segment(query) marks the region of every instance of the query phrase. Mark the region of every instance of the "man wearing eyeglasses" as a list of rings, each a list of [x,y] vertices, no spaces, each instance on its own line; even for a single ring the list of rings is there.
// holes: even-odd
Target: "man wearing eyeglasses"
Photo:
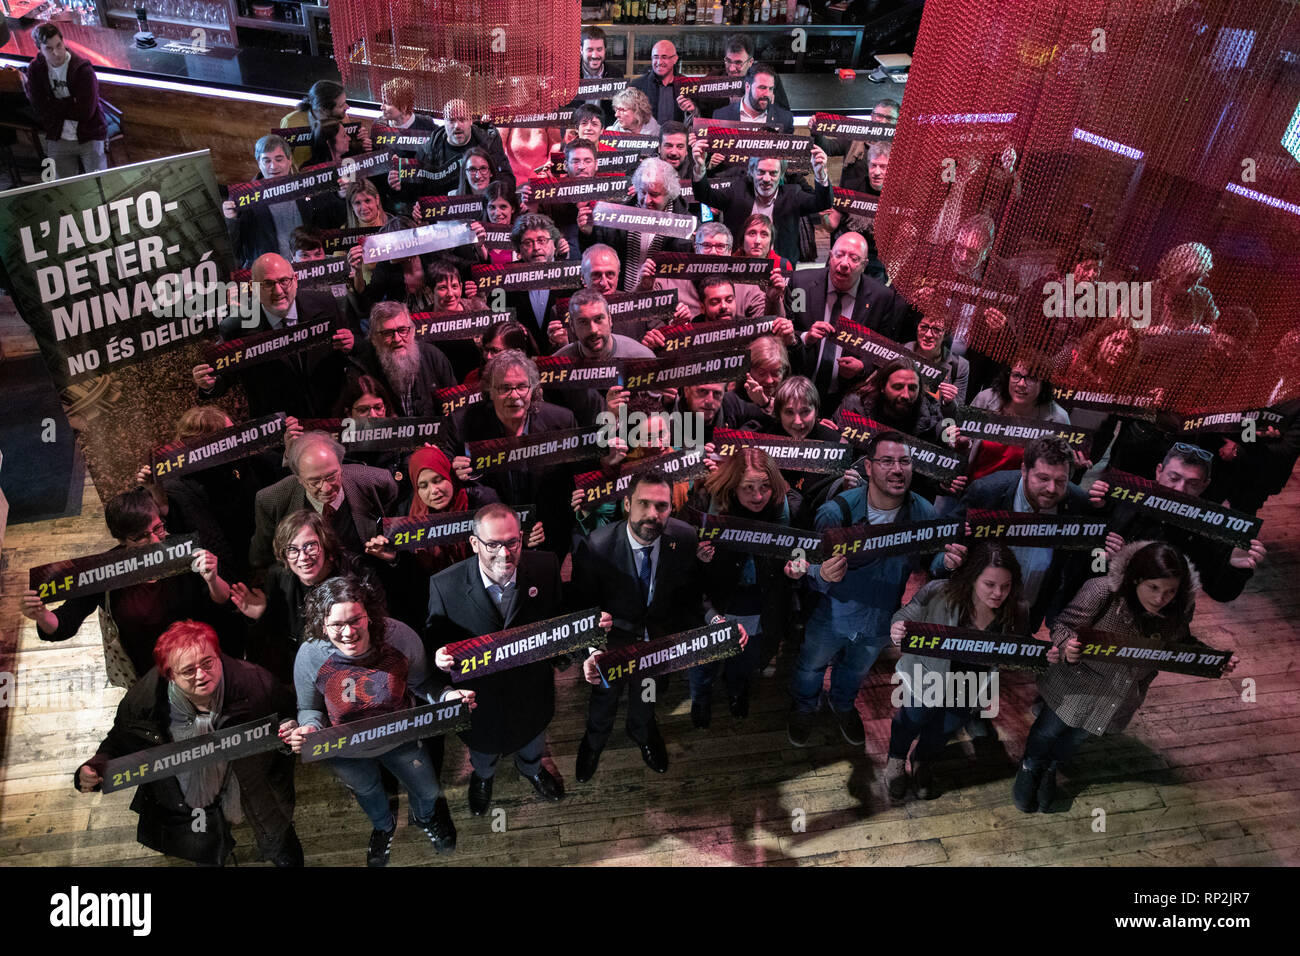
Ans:
[[[762,315],[784,315],[783,293],[789,278],[781,272],[779,265],[774,265],[765,289],[754,283],[729,283],[732,287],[734,315],[752,318]],[[682,321],[696,320],[702,311],[700,293],[694,280],[659,277],[653,280],[653,288],[657,290],[677,289],[678,295],[676,318]],[[694,238],[694,250],[697,254],[730,256],[733,250],[733,236],[727,226],[719,221],[700,224]]]
[[[646,95],[650,103],[653,116],[661,126],[666,122],[687,120],[698,112],[695,103],[683,95],[678,95],[674,84],[677,74],[676,70],[679,58],[673,42],[662,40],[654,44],[651,51],[651,66],[647,72],[628,84]]]
[[[213,628],[190,619],[171,624],[153,647],[152,665],[119,703],[113,726],[92,757],[74,773],[74,787],[83,794],[101,790],[110,760],[171,742],[178,742],[270,716],[278,717],[281,736],[297,726],[294,694],[262,667],[222,654]],[[247,819],[262,855],[279,867],[303,866],[303,850],[293,825],[293,757],[274,749],[230,761],[214,763],[140,785],[130,806],[139,816],[137,839],[142,845],[170,856],[210,865],[224,865],[234,845],[229,825]]]
[[[1161,521],[1138,504],[1119,503],[1114,510],[1109,524],[1121,542],[1160,540],[1178,547],[1199,572],[1202,590],[1215,601],[1226,603],[1239,597],[1259,564],[1268,553],[1260,540],[1252,538],[1247,549],[1238,548],[1183,528]],[[1155,470],[1155,484],[1196,497],[1201,497],[1210,484],[1213,455],[1202,447],[1178,441],[1171,447]],[[1109,490],[1108,482],[1095,481],[1089,492],[1105,500]]]
[[[352,330],[340,326],[333,336],[331,350],[293,353],[221,376],[206,361],[192,368],[192,377],[198,389],[200,403],[206,404],[226,393],[233,379],[241,382],[247,395],[251,419],[280,412],[300,418],[327,417],[344,383],[347,355],[355,345]],[[218,332],[223,343],[258,333],[326,321],[341,325],[337,304],[330,293],[300,290],[294,269],[285,258],[272,252],[258,258],[251,269],[254,286],[254,316],[230,315],[222,320]]]
[[[788,723],[788,739],[797,747],[807,746],[820,706],[827,668],[832,673],[828,701],[838,729],[849,745],[863,747],[866,733],[855,703],[860,686],[883,647],[889,642],[890,617],[899,607],[910,574],[929,565],[953,570],[960,565],[966,550],[964,545],[950,544],[931,562],[928,555],[908,553],[870,560],[852,569],[845,554],[836,555],[815,566],[800,559],[787,563],[786,574],[794,580],[807,575],[812,589],[824,595],[809,618],[791,682],[793,704]],[[934,507],[910,489],[913,473],[911,453],[903,433],[882,430],[866,446],[868,483],[843,491],[817,509],[814,524],[816,531],[867,523],[874,525],[924,521],[937,517]]]
[[[386,470],[359,464],[343,464],[344,448],[325,432],[306,432],[286,448],[287,462],[293,474],[259,491],[254,504],[256,519],[254,536],[249,549],[249,564],[255,569],[267,568],[274,560],[273,543],[275,530],[286,515],[301,509],[312,509],[330,524],[345,550],[359,556],[365,553],[364,543],[373,535],[377,520],[392,513],[398,497],[398,488],[391,474]]]
[[[435,391],[458,384],[447,356],[434,343],[415,340],[415,328],[407,307],[402,302],[384,301],[373,306],[370,313],[370,336],[358,345],[350,360],[353,374],[370,375],[386,385],[398,404],[396,408],[387,410],[390,415],[440,418],[443,414]]]
[[[550,354],[557,347],[548,330],[555,318],[552,314],[554,302],[563,294],[552,288],[507,290],[504,298],[505,306],[515,310],[518,321],[526,328],[533,339],[537,354]],[[511,239],[518,261],[524,263],[544,263],[563,258],[559,253],[560,232],[554,221],[544,214],[527,213],[517,217],[511,228]],[[570,254],[576,254],[576,250],[570,248]]]
[[[724,56],[721,70],[714,68],[709,71],[710,76],[741,78],[746,77],[755,62],[753,55],[753,47],[749,38],[742,34],[731,34],[724,40]],[[698,104],[701,115],[717,116],[717,110],[740,101],[740,95],[722,98],[698,98]],[[790,108],[788,97],[779,76],[773,75],[774,87],[772,103],[782,111],[788,112]]]

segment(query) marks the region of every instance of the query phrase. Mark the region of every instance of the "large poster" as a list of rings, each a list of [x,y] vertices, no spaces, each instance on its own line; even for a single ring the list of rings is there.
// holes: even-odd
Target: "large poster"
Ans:
[[[79,441],[97,491],[103,499],[129,487],[135,470],[149,460],[150,448],[171,439],[179,412],[198,402],[190,368],[202,361],[198,345],[214,337],[232,263],[216,180],[206,150],[126,166],[0,193],[0,253],[17,311],[31,328]]]

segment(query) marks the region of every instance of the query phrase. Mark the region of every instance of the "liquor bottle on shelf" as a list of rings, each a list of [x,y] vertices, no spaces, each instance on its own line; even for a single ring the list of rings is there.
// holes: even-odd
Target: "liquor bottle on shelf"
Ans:
[[[676,0],[669,0],[668,7],[668,12],[667,19],[670,24],[678,24],[682,21],[679,18],[679,9]]]
[[[628,0],[629,4],[629,14],[628,18],[630,23],[638,23],[642,22],[641,9],[641,0]]]
[[[658,0],[642,0],[642,6],[646,21],[652,25],[656,22],[658,14]]]
[[[669,12],[667,0],[660,0],[657,19],[659,25],[666,25],[669,20]]]
[[[686,25],[695,25],[697,21],[698,8],[696,0],[689,0],[686,4],[685,21]]]
[[[623,17],[623,12],[621,0],[613,0],[610,7],[609,14],[609,21],[613,23],[618,23],[622,21]]]
[[[771,9],[770,4],[770,0],[763,0],[760,10],[760,23],[767,25],[770,21],[770,13]]]
[[[793,24],[797,22],[797,4],[796,0],[787,0],[785,13],[786,23]]]
[[[751,22],[751,15],[752,7],[749,0],[744,0],[742,7],[741,21],[742,25],[749,25]]]
[[[780,0],[772,0],[771,21],[772,25],[781,25],[785,23],[785,4]]]
[[[720,0],[713,0],[712,11],[712,23],[715,25],[721,25],[723,21],[723,8]]]

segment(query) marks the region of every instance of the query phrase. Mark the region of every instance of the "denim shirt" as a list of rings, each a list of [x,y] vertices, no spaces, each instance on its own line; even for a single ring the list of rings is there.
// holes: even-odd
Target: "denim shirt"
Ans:
[[[808,626],[876,645],[888,644],[891,616],[899,607],[910,573],[931,563],[929,557],[922,553],[894,555],[873,560],[857,568],[850,567],[841,581],[833,583],[822,580],[819,564],[810,566],[807,577],[810,586],[829,598],[819,602],[808,622]],[[893,523],[904,523],[930,520],[938,517],[933,505],[913,492],[908,493]],[[850,525],[867,522],[867,488],[865,484],[840,493],[850,509]],[[832,499],[821,506],[815,516],[814,527],[817,531],[845,525],[839,505]],[[942,554],[933,559],[942,562]]]

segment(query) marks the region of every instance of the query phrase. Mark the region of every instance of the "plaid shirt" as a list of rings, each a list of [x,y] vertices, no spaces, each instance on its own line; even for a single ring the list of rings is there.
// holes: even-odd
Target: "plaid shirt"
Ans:
[[[1086,661],[1070,664],[1065,661],[1063,648],[1061,660],[1038,679],[1038,688],[1047,705],[1069,726],[1084,729],[1095,735],[1120,732],[1126,727],[1145,698],[1148,688],[1159,672],[1157,668],[1135,668],[1127,665]],[[1102,577],[1087,581],[1070,604],[1057,619],[1051,633],[1053,644],[1060,648],[1082,628],[1089,627],[1125,636],[1142,637],[1127,603],[1114,590],[1110,579]],[[1190,640],[1190,634],[1184,624],[1176,638],[1181,641]]]

